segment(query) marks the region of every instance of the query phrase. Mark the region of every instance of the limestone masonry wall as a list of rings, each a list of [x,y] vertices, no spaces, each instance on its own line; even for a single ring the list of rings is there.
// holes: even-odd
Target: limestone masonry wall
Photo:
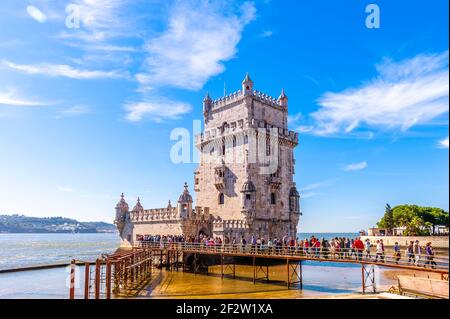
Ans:
[[[360,238],[364,241],[368,238],[374,245],[378,239],[383,239],[385,246],[393,246],[396,241],[402,246],[407,245],[410,241],[414,241],[419,240],[421,245],[425,246],[427,242],[431,242],[434,248],[442,248],[449,249],[449,236],[413,236],[409,237],[405,236],[363,236]]]

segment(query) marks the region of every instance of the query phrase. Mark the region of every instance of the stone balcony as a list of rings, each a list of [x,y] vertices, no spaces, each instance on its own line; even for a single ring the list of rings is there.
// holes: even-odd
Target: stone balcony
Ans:
[[[214,184],[217,190],[219,190],[219,191],[224,189],[226,185],[225,177],[216,176],[215,179],[215,184]]]
[[[277,176],[271,176],[267,178],[267,182],[269,185],[272,191],[277,190],[279,189],[282,183],[282,178]]]

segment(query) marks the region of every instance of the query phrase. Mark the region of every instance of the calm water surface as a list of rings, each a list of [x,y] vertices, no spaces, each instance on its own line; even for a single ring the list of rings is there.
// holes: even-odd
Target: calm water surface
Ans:
[[[306,262],[303,267],[304,283],[304,290],[288,290],[282,285],[276,285],[260,283],[253,285],[250,279],[253,269],[243,266],[238,268],[242,280],[221,279],[215,275],[207,276],[184,273],[169,273],[156,271],[152,284],[143,296],[153,298],[247,298],[255,297],[260,298],[308,298],[321,295],[340,294],[346,294],[358,291],[360,287],[361,273],[358,266],[346,265],[339,264]],[[120,241],[117,234],[0,234],[0,269],[4,269],[52,263],[67,262],[74,258],[81,260],[94,260],[103,254],[111,253],[117,249]],[[68,298],[68,281],[69,269],[63,268],[0,274],[0,298]],[[347,237],[353,238],[358,235],[353,233],[343,234],[310,234],[302,233],[298,238],[308,238],[313,235],[320,238]],[[285,266],[271,268],[271,278],[283,280]],[[77,295],[82,296],[83,285],[76,279]],[[76,278],[83,278],[83,271],[80,267]]]
[[[97,234],[0,234],[0,269],[20,268],[21,267],[45,264],[68,262],[74,258],[82,260],[94,260],[102,254],[114,252],[120,244],[120,240],[118,234],[102,234]]]

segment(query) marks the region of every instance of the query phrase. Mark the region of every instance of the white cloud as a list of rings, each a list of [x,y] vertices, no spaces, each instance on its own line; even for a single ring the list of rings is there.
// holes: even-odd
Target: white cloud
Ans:
[[[447,137],[439,141],[438,142],[438,147],[440,148],[444,148],[448,149],[449,147],[449,137]]]
[[[0,105],[21,106],[37,106],[48,105],[49,103],[22,97],[17,94],[15,89],[10,88],[5,92],[0,92]]]
[[[237,45],[241,39],[242,33],[245,26],[255,19],[256,9],[253,3],[247,2],[240,7],[240,15],[230,12],[225,5],[220,5],[214,2],[200,1],[177,1],[171,11],[167,29],[160,35],[148,41],[145,46],[148,56],[143,66],[142,72],[136,76],[142,91],[152,90],[156,87],[169,86],[191,90],[197,90],[203,87],[210,77],[220,74],[226,69],[222,63],[234,57],[237,51]]]
[[[314,192],[307,192],[302,194],[301,195],[301,199],[305,199],[314,197],[318,194]]]
[[[75,79],[90,79],[113,78],[125,78],[128,76],[126,73],[116,70],[112,71],[90,70],[86,70],[74,68],[68,65],[58,64],[37,64],[33,65],[29,64],[17,64],[9,61],[3,60],[1,64],[15,70],[23,72],[29,74],[38,74],[50,76],[58,76],[70,78]]]
[[[379,76],[358,88],[351,88],[339,93],[328,92],[319,98],[318,103],[321,108],[310,116],[316,121],[314,133],[321,135],[329,135],[343,133],[347,134],[359,128],[382,128],[406,130],[415,125],[426,123],[448,112],[449,90],[448,51],[440,54],[424,54],[399,62],[387,60],[376,66]]]
[[[147,100],[138,102],[133,102],[125,104],[125,109],[127,113],[125,117],[127,121],[133,122],[137,122],[146,119],[156,122],[160,122],[169,119],[179,119],[183,115],[188,113],[192,111],[192,106],[186,103],[175,101],[171,101],[167,99],[155,99],[151,100]]]
[[[40,23],[43,23],[47,21],[47,16],[40,10],[36,7],[31,5],[28,5],[26,9],[28,14],[35,20]]]
[[[262,32],[259,36],[259,37],[264,38],[268,38],[273,36],[274,32],[270,30],[266,30]]]
[[[305,187],[301,187],[299,191],[303,199],[314,197],[319,194],[315,191],[317,190],[330,185],[336,180],[334,179],[330,179],[328,180],[322,181],[304,186]]]
[[[368,167],[368,166],[367,162],[363,161],[363,162],[356,163],[345,165],[342,169],[345,171],[357,171],[362,170]]]
[[[314,127],[312,126],[305,125],[301,125],[294,129],[294,130],[300,133],[306,133],[310,132],[314,130]]]
[[[298,114],[288,115],[288,123],[289,125],[293,125],[295,124],[302,119],[302,114],[300,113],[296,113]]]
[[[69,108],[63,110],[59,112],[59,113],[56,117],[55,115],[55,119],[60,119],[65,117],[69,117],[81,115],[86,114],[90,112],[90,108],[88,106],[84,105],[76,105]]]

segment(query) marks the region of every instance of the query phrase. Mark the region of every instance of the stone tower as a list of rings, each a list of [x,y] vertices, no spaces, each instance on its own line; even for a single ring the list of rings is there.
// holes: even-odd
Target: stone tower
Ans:
[[[208,93],[203,101],[204,131],[197,139],[197,147],[200,152],[200,164],[195,172],[194,187],[196,194],[196,211],[206,207],[211,215],[217,220],[211,235],[230,238],[255,235],[267,238],[290,236],[295,237],[300,214],[299,196],[293,180],[295,160],[293,150],[298,144],[298,134],[288,130],[287,124],[288,108],[288,98],[283,89],[278,99],[274,98],[255,90],[253,82],[248,73],[242,83],[242,90],[213,101]]]

